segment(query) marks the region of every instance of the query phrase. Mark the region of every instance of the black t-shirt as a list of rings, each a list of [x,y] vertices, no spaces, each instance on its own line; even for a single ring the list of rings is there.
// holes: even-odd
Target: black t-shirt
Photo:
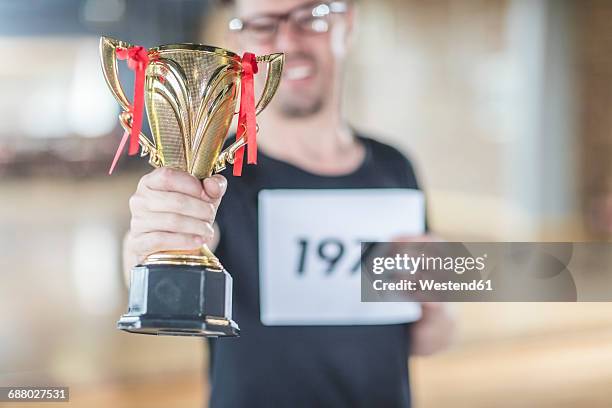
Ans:
[[[349,174],[340,176],[322,176],[313,174],[260,153],[257,166],[246,166],[241,177],[232,177],[230,167],[222,173],[228,178],[228,190],[219,208],[216,220],[221,232],[216,254],[233,278],[233,316],[241,330],[241,337],[211,340],[211,407],[406,407],[410,406],[410,393],[408,373],[409,337],[407,324],[338,326],[264,326],[260,320],[258,256],[258,193],[265,189],[304,189],[419,188],[410,162],[396,149],[371,139],[359,136],[366,149],[365,159],[358,169]]]

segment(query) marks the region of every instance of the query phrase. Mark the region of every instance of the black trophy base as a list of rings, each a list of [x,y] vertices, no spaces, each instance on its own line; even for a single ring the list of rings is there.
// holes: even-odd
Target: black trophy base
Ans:
[[[180,265],[137,265],[131,272],[128,312],[121,317],[117,324],[117,328],[128,332],[141,334],[212,337],[233,337],[239,335],[239,327],[232,319],[232,278],[226,271],[207,268],[202,266]]]

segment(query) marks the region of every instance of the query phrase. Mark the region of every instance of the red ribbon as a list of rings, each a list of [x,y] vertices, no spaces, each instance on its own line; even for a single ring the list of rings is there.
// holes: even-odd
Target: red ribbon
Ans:
[[[144,104],[145,71],[149,63],[149,59],[147,49],[141,46],[134,46],[126,49],[119,47],[115,50],[118,60],[127,60],[127,64],[130,69],[134,71],[135,75],[134,98],[133,104],[129,106],[129,111],[132,115],[132,119],[128,155],[134,155],[138,153],[139,145],[139,137],[142,127]],[[111,175],[128,138],[128,132],[126,131],[123,136],[111,165],[109,172]]]
[[[255,108],[254,85],[254,74],[258,73],[258,68],[255,55],[247,52],[243,56],[241,61],[242,67],[241,92],[239,117],[236,137],[237,141],[241,137],[246,137],[248,150],[247,155],[247,164],[257,164],[257,142],[256,140],[257,130]],[[233,167],[233,176],[239,176],[242,174],[242,169],[244,157],[244,145],[236,151]]]

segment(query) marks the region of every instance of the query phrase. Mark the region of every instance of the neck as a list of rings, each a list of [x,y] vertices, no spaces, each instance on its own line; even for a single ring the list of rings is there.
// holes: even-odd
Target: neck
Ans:
[[[363,159],[365,150],[357,141],[353,133],[342,119],[339,110],[324,109],[314,115],[303,118],[288,118],[271,108],[261,120],[261,128],[266,129],[258,135],[258,144],[261,151],[265,154],[317,174],[335,175],[350,172],[359,167]]]

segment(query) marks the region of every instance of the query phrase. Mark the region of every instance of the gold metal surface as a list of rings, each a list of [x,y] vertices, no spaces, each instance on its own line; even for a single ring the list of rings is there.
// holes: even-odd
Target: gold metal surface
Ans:
[[[280,53],[275,53],[273,54],[256,57],[256,61],[259,63],[263,62],[267,64],[268,72],[262,95],[256,106],[256,114],[258,114],[265,109],[273,97],[280,83],[284,62],[284,54]]]
[[[206,45],[185,43],[165,45],[149,49],[148,54],[150,62],[146,70],[145,87],[145,104],[150,127],[153,134],[152,140],[140,133],[141,156],[149,155],[149,163],[155,167],[170,167],[188,172],[201,180],[224,169],[227,163],[233,164],[235,152],[246,143],[242,136],[226,149],[221,151],[232,121],[239,96],[242,71],[240,57],[231,51]],[[130,104],[118,78],[116,51],[117,47],[130,48],[132,44],[103,36],[100,41],[100,53],[103,73],[107,84],[124,111],[120,115],[120,123],[126,131],[131,131],[132,115],[129,111]],[[173,251],[159,252],[148,256],[143,264],[202,265],[215,269],[222,269],[221,263],[205,245],[194,251]],[[257,57],[257,62],[267,64],[267,76],[263,92],[256,106],[256,114],[260,113],[269,103],[279,86],[284,60],[283,53]],[[244,134],[244,130],[238,129],[240,137]]]
[[[216,317],[207,316],[206,319],[206,323],[213,325],[226,326],[230,324],[230,321],[227,319],[222,317],[214,318]]]

